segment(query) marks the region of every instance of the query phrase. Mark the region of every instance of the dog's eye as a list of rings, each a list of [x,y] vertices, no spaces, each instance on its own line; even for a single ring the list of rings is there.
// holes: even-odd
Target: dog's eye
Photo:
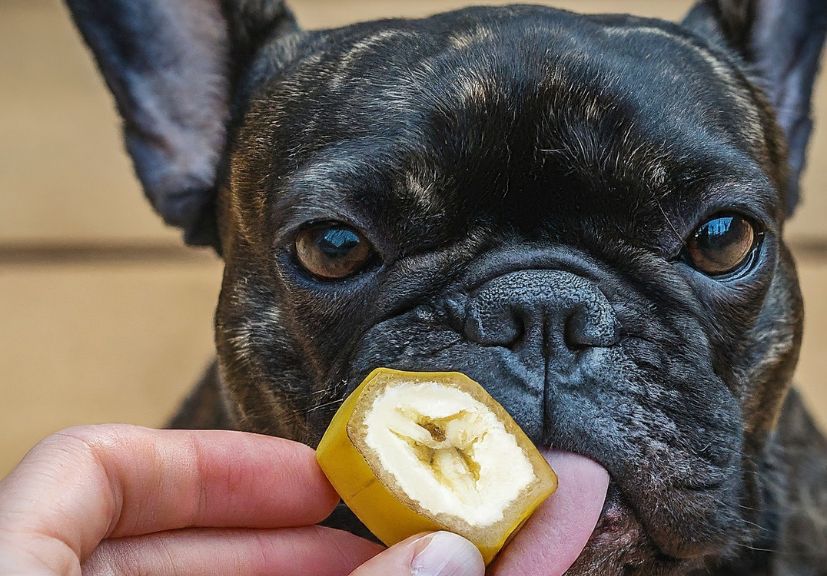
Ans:
[[[687,242],[686,249],[686,255],[689,262],[695,269],[711,276],[718,276],[730,273],[738,269],[748,261],[758,243],[760,236],[755,227],[747,218],[738,215],[728,214],[715,216],[701,225]]]
[[[363,268],[373,255],[373,250],[370,244],[361,233],[344,224],[330,222],[311,226],[300,231],[295,240],[295,252],[297,260],[309,273],[323,280],[336,280],[345,278],[354,274]]]

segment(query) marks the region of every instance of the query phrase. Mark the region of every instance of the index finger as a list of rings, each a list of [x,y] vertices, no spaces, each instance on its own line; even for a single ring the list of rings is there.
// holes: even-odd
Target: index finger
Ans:
[[[68,429],[50,437],[36,446],[0,485],[0,531],[55,537],[73,549],[80,559],[85,559],[102,539],[190,527],[272,528],[315,524],[328,516],[339,499],[316,464],[313,450],[305,445],[278,438],[231,431],[194,431],[154,430],[132,426],[110,425]]]

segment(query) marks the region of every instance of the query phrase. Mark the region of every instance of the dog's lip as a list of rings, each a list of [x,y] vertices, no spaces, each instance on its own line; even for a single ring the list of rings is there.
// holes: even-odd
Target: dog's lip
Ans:
[[[630,529],[637,533],[638,537],[643,539],[653,555],[661,562],[672,563],[680,563],[687,558],[670,553],[659,538],[659,534],[652,530],[651,519],[647,518],[645,511],[640,508],[641,503],[639,498],[634,497],[630,492],[635,483],[634,479],[628,477],[624,478],[617,478],[610,466],[606,466],[610,476],[610,480],[606,498],[594,536],[605,535],[612,538],[618,538],[628,533]]]

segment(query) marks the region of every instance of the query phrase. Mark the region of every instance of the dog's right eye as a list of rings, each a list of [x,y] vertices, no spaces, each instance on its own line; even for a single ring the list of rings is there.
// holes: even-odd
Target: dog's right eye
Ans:
[[[763,235],[748,218],[735,214],[721,214],[712,218],[701,225],[687,242],[685,251],[687,260],[696,269],[712,277],[717,277],[729,274],[746,265],[756,250]]]
[[[322,280],[337,280],[346,278],[355,274],[364,268],[374,257],[374,249],[360,232],[345,224],[334,222],[328,222],[310,226],[301,230],[295,239],[295,255],[298,262],[307,272]]]

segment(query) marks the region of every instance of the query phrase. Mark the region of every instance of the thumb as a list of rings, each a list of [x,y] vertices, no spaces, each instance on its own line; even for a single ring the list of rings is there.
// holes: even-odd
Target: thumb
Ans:
[[[389,548],[352,572],[350,576],[448,576],[484,576],[485,566],[479,550],[465,538],[449,532],[436,532],[431,534],[414,536]]]

